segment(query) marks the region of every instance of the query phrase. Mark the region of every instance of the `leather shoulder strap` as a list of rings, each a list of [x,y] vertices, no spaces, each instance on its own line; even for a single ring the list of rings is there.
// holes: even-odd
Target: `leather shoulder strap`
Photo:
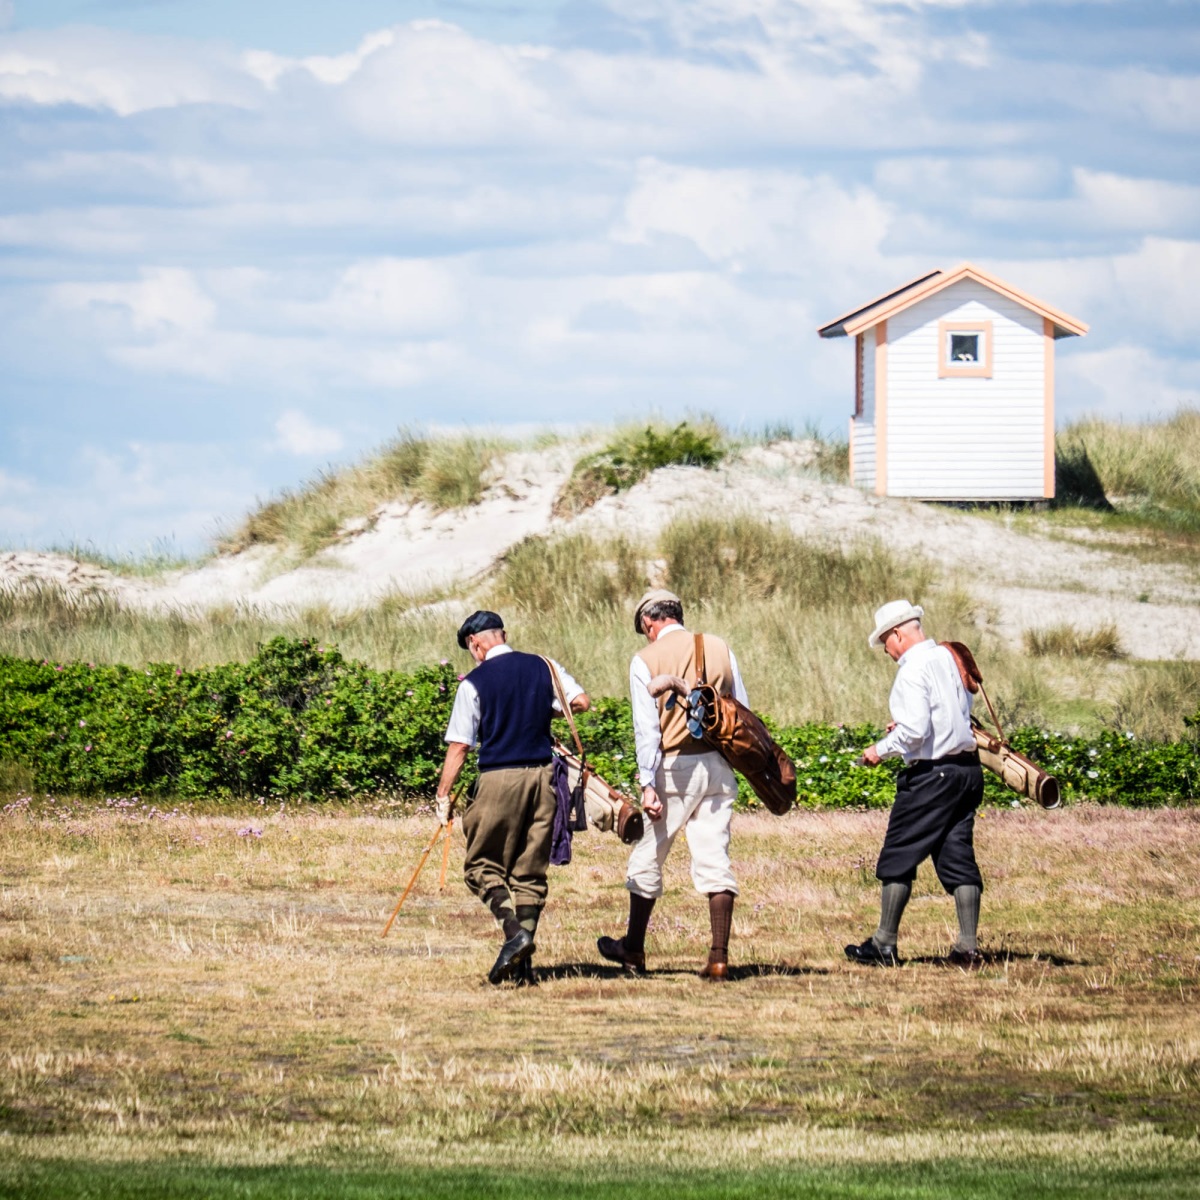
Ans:
[[[701,685],[707,683],[706,676],[706,668],[704,642],[702,633],[695,633],[695,667],[697,674],[697,683]]]
[[[567,721],[579,756],[582,760],[585,755],[569,703],[567,702],[560,678],[553,662],[548,657],[540,656],[546,665],[549,671],[558,702]]]

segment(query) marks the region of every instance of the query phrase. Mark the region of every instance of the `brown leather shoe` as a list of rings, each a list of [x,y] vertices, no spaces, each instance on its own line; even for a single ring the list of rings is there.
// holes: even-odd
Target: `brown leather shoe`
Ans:
[[[714,981],[726,981],[728,978],[728,964],[725,962],[710,962],[698,972],[698,978]]]
[[[623,939],[614,939],[603,935],[597,942],[597,948],[601,956],[607,960],[621,965],[627,973],[642,975],[646,973],[645,958],[644,952],[632,952],[626,949]]]

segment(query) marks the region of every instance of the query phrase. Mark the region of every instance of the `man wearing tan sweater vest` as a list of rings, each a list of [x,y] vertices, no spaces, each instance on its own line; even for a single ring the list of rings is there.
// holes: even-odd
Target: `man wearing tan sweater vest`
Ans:
[[[734,899],[738,890],[729,859],[731,821],[737,785],[733,770],[721,755],[689,734],[684,703],[666,708],[667,693],[654,698],[661,688],[650,686],[660,676],[676,676],[690,683],[696,682],[695,637],[684,628],[682,601],[665,589],[652,589],[643,596],[634,613],[634,627],[649,643],[631,661],[630,685],[643,811],[650,818],[629,859],[626,884],[631,896],[628,928],[623,938],[600,937],[597,944],[600,955],[634,973],[645,972],[644,940],[651,913],[663,890],[663,865],[681,829],[688,841],[694,887],[709,898],[712,941],[707,964],[698,974],[708,980],[726,980],[728,973],[728,947]],[[722,694],[748,704],[735,657],[723,639],[704,634],[706,680]]]

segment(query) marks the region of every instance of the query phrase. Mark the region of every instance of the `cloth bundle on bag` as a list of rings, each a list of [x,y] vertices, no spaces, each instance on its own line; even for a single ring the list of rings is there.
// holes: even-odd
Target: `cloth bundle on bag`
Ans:
[[[553,777],[557,802],[552,836],[551,865],[568,865],[571,859],[573,832],[586,830],[589,824],[602,831],[615,830],[624,843],[629,844],[640,840],[644,829],[642,812],[628,798],[605,782],[588,766],[584,749],[555,667],[549,659],[544,659],[550,672],[559,705],[568,722],[578,754],[573,754],[556,739],[553,745],[554,756]]]
[[[555,742],[554,753],[565,769],[569,789],[573,794],[582,792],[583,807],[588,825],[602,832],[615,832],[623,843],[632,844],[640,840],[644,829],[644,818],[642,813],[629,797],[603,780],[586,762],[583,758],[572,753],[560,743]]]
[[[703,635],[695,635],[695,662],[698,680],[687,696],[689,730],[693,737],[704,742],[720,753],[732,767],[744,776],[756,795],[774,815],[783,815],[793,806],[797,792],[795,767],[791,760],[772,738],[764,723],[754,712],[734,698],[720,695],[706,680]],[[674,698],[670,696],[666,702],[670,706]]]
[[[956,662],[965,688],[969,694],[982,694],[997,731],[995,735],[984,728],[975,717],[971,716],[971,725],[978,750],[981,765],[999,777],[1010,790],[1033,800],[1045,809],[1055,809],[1062,803],[1059,782],[1029,757],[1014,749],[1004,738],[999,720],[983,685],[982,675],[970,649],[963,643],[946,641],[939,644],[950,651]]]

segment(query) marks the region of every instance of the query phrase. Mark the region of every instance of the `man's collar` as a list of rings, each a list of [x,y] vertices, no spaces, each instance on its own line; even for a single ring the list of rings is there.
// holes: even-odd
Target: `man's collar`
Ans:
[[[483,661],[488,661],[494,657],[503,654],[513,652],[512,647],[505,643],[500,643],[488,650]]]
[[[930,647],[936,647],[937,643],[927,636],[927,637],[920,642],[916,643],[903,653],[897,661],[897,666],[902,665],[908,657],[918,651],[923,653],[925,648]]]
[[[687,632],[686,628],[681,624],[676,622],[661,628],[657,636],[656,641],[661,639],[665,634],[677,631]]]

